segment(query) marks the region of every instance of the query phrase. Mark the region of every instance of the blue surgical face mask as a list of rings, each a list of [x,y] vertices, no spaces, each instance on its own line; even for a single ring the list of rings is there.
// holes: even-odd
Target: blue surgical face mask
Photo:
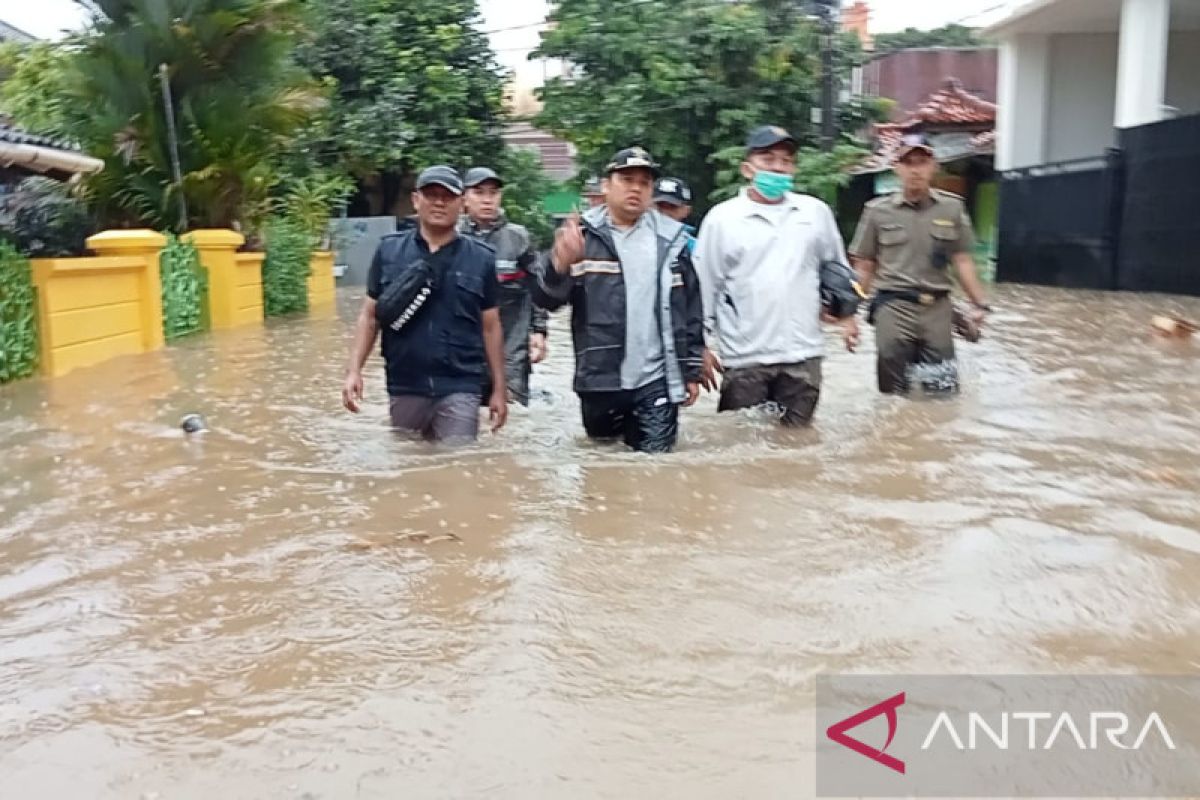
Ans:
[[[767,201],[777,201],[783,199],[792,188],[794,183],[793,177],[787,174],[758,170],[754,177],[754,187]]]

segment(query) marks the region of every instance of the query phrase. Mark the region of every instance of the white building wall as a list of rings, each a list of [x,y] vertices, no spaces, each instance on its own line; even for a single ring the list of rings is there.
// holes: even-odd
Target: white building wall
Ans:
[[[1200,31],[1179,31],[1171,34],[1169,41],[1169,50],[1165,104],[1178,108],[1183,116],[1200,113]]]
[[[1049,37],[1038,34],[1022,34],[1002,40],[1000,49],[997,124],[998,135],[996,161],[997,169],[1006,170],[1037,165],[1045,162],[1046,131],[1049,94]]]
[[[1116,135],[1113,123],[1116,104],[1116,84],[1119,48],[1119,38],[1116,33],[1102,34],[1058,34],[1051,37],[1049,107],[1047,115],[1046,162],[1059,161],[1097,156],[1116,143]]]

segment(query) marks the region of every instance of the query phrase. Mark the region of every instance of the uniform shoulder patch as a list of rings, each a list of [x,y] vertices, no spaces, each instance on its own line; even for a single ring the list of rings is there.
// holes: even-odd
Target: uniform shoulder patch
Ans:
[[[891,199],[895,195],[889,194],[885,195],[882,195],[871,200],[864,206],[869,209],[877,208],[883,205]]]
[[[957,194],[941,189],[934,189],[933,191],[935,195],[942,199],[948,199],[961,202],[965,202],[963,197]]]

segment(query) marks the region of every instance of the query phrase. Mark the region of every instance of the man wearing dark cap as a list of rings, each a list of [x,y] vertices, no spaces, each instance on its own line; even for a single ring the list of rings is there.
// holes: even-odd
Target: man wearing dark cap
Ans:
[[[988,309],[971,251],[975,242],[972,225],[961,197],[931,187],[938,168],[933,149],[923,134],[906,135],[896,155],[895,168],[903,189],[868,203],[850,248],[865,291],[873,285],[878,289],[871,307],[871,320],[876,327],[878,387],[883,394],[903,394],[909,390],[909,370],[914,365],[942,365],[951,375],[940,374],[925,387],[933,392],[958,388],[953,337],[954,310],[950,295],[953,285],[949,267],[953,265],[962,287],[973,304],[967,320],[977,328],[983,325]]]
[[[606,204],[567,220],[559,229],[550,259],[539,263],[532,289],[535,303],[552,311],[570,303],[576,364],[574,386],[580,398],[584,426],[590,438],[604,440],[620,438],[637,451],[656,453],[671,451],[677,440],[679,406],[691,406],[699,396],[703,346],[702,313],[699,285],[687,248],[682,225],[650,207],[658,166],[646,150],[636,147],[619,151],[607,165],[602,185]]]
[[[528,273],[536,259],[528,231],[522,226],[509,222],[501,206],[504,183],[496,172],[486,167],[476,167],[466,172],[464,204],[466,213],[459,222],[459,233],[486,244],[495,251],[497,276],[500,285],[499,300],[500,315],[504,332],[507,382],[510,399],[525,405],[529,403],[529,378],[533,365],[542,362],[546,356],[547,312],[533,305],[528,288]]]
[[[357,414],[363,395],[362,370],[381,328],[392,424],[397,430],[416,433],[431,441],[473,441],[478,435],[481,388],[488,373],[495,388],[487,402],[494,431],[501,429],[507,418],[502,329],[499,310],[495,257],[492,249],[456,232],[463,205],[463,181],[455,170],[446,166],[434,166],[420,173],[412,197],[418,222],[416,228],[386,236],[379,245],[368,274],[367,295],[359,315],[342,394],[344,407]]]
[[[659,178],[655,186],[654,203],[659,212],[683,225],[688,245],[689,254],[694,254],[696,229],[687,223],[687,219],[691,216],[693,195],[689,185],[681,179],[673,177]]]
[[[797,141],[779,126],[763,126],[750,133],[740,174],[751,184],[736,196],[712,209],[702,224],[697,245],[697,268],[703,285],[706,332],[709,348],[705,355],[705,386],[716,388],[716,372],[722,372],[720,411],[733,411],[773,404],[785,426],[809,426],[820,399],[824,345],[820,283],[823,263],[836,262],[849,266],[834,215],[828,205],[814,197],[793,193]],[[852,315],[843,321],[845,340],[852,351],[857,344],[858,328]]]

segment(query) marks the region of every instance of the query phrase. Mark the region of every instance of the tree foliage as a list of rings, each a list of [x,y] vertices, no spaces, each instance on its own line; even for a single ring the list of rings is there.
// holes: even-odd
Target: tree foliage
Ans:
[[[584,172],[597,172],[616,149],[638,143],[651,151],[667,171],[690,181],[704,211],[705,202],[722,196],[710,155],[744,143],[748,130],[763,123],[785,126],[805,144],[814,145],[820,132],[812,121],[812,109],[820,103],[820,37],[815,22],[801,13],[800,5],[789,0],[747,0],[735,4],[716,0],[557,0],[551,10],[552,27],[544,33],[537,56],[567,59],[577,68],[573,77],[551,79],[541,92],[545,105],[537,124],[575,143]],[[843,72],[859,57],[851,38],[840,37],[838,70]]]
[[[373,214],[404,207],[414,172],[435,162],[456,165],[488,162],[503,148],[499,135],[503,85],[502,73],[480,27],[476,0],[322,0],[308,3],[308,22],[313,34],[300,51],[300,61],[334,92],[327,117],[309,131],[311,147],[322,164],[354,174],[369,191]]]
[[[181,189],[189,210],[186,227],[237,227],[270,193],[275,177],[274,166],[293,140],[296,131],[323,103],[315,86],[291,59],[300,30],[297,0],[93,0],[93,26],[75,40],[68,71],[67,98],[87,115],[70,121],[70,135],[107,163],[104,170],[87,181],[92,201],[108,224],[138,224],[161,228],[179,228],[178,194]],[[182,175],[181,187],[173,179],[166,112],[158,74],[165,63],[174,105]]]
[[[503,206],[508,219],[527,228],[535,244],[541,247],[548,247],[553,239],[554,226],[545,212],[542,204],[545,197],[560,188],[544,174],[538,155],[530,150],[510,147],[506,149],[497,171],[505,180]]]
[[[977,29],[955,24],[951,24],[938,29],[928,30],[921,30],[911,27],[899,32],[885,33],[875,36],[875,48],[877,54],[884,54],[904,49],[938,47],[974,47],[984,45],[983,40],[979,37]]]
[[[28,131],[49,136],[67,136],[70,132],[70,120],[79,113],[71,108],[67,94],[70,51],[65,46],[44,42],[29,43],[7,43],[0,45],[0,113],[9,116]]]

